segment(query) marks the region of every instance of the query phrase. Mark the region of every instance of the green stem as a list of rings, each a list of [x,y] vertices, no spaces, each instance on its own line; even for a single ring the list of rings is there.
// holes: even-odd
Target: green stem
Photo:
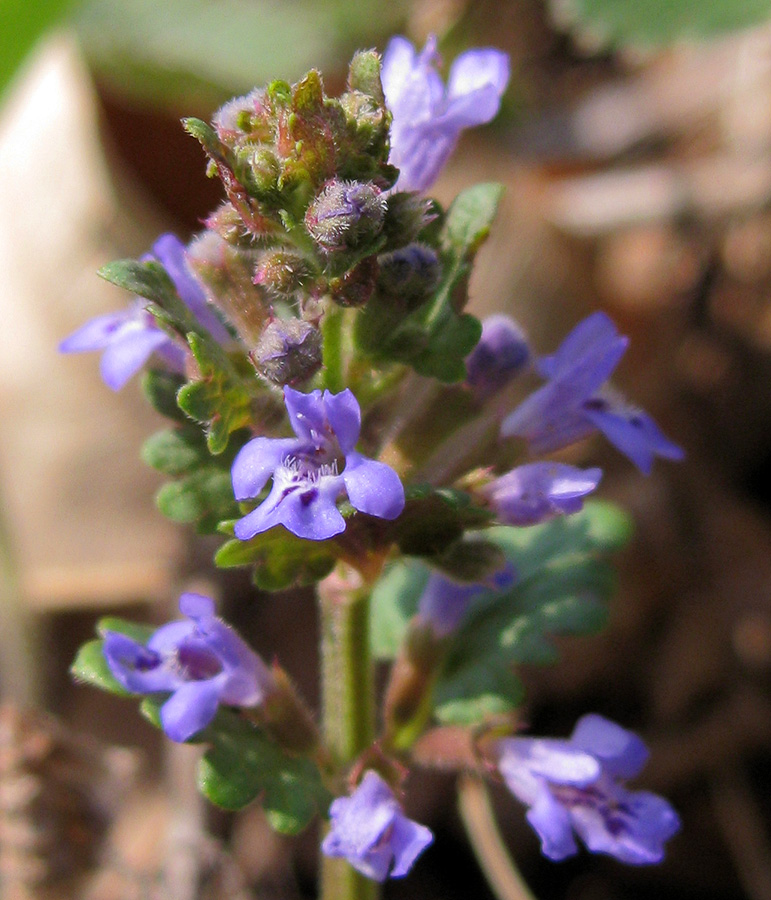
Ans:
[[[346,385],[345,373],[344,332],[344,309],[331,303],[322,321],[321,327],[323,342],[323,373],[324,387],[334,393],[342,391]]]
[[[338,768],[345,774],[360,754],[372,744],[375,735],[374,690],[373,668],[369,650],[369,589],[355,570],[340,563],[337,569],[319,585],[321,636],[323,724],[325,743]],[[378,893],[377,883],[359,874],[345,860],[324,858],[322,863],[320,900],[376,900]]]

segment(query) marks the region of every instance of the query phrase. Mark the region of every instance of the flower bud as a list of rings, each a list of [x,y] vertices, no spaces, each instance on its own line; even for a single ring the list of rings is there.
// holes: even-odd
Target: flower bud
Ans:
[[[276,189],[281,170],[279,162],[275,154],[268,147],[249,145],[243,152],[246,169],[249,175],[250,186],[260,193],[270,192]]]
[[[297,384],[306,380],[319,370],[322,360],[322,343],[320,331],[310,323],[300,319],[276,320],[266,327],[256,347],[249,355],[252,362],[260,375],[272,383],[280,386]]]
[[[334,302],[343,307],[359,307],[365,305],[374,291],[378,272],[378,260],[373,256],[365,259],[356,266],[345,273],[342,277],[331,279],[328,285],[328,290]]]
[[[308,231],[321,248],[327,252],[359,248],[377,236],[381,231],[386,209],[386,201],[378,187],[365,182],[349,181],[333,181],[328,183],[308,208],[305,218],[305,224]]]
[[[414,309],[431,296],[437,287],[441,272],[440,262],[437,253],[430,247],[417,243],[412,243],[406,247],[378,257],[379,271],[377,286],[381,293],[407,309]]]
[[[289,297],[304,284],[311,274],[307,263],[301,256],[287,251],[278,250],[266,252],[262,257],[256,269],[254,277],[254,283],[262,286],[271,293],[281,297]]]
[[[231,203],[226,201],[217,208],[205,221],[206,228],[214,232],[230,245],[247,249],[252,248],[252,236],[245,227],[242,217]]]
[[[387,249],[395,249],[404,246],[416,240],[421,231],[438,218],[438,207],[429,199],[413,193],[398,192],[390,194],[387,200],[387,208],[384,224],[384,231],[387,237]]]
[[[531,356],[526,339],[520,327],[507,315],[493,315],[484,320],[480,341],[466,360],[467,382],[479,398],[483,399],[499,390],[526,366]]]

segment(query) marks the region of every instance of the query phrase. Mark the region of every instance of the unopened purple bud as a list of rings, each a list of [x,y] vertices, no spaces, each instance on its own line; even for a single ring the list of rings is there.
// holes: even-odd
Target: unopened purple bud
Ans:
[[[382,254],[378,259],[380,269],[378,277],[378,289],[383,294],[409,309],[415,308],[430,297],[437,287],[441,273],[441,267],[437,253],[431,247],[418,243],[413,243],[405,247],[388,254]]]
[[[467,383],[481,400],[486,398],[499,390],[526,367],[530,359],[530,351],[524,334],[518,324],[507,315],[493,315],[483,321],[480,341],[466,360],[467,376]]]
[[[306,229],[323,250],[330,252],[361,247],[378,235],[382,229],[386,208],[386,201],[378,187],[368,183],[355,181],[332,181],[326,185],[307,210],[305,220]]]
[[[319,370],[322,360],[322,341],[320,331],[310,323],[299,319],[277,320],[269,324],[265,329],[256,348],[249,355],[258,372],[271,383],[281,386],[288,385],[293,386],[306,380]]]

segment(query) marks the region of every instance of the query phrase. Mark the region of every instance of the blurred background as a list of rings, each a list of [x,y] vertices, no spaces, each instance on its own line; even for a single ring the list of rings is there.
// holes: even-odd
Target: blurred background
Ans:
[[[689,452],[685,465],[659,464],[647,480],[600,442],[578,450],[574,462],[604,465],[603,495],[631,509],[637,535],[624,553],[609,629],[599,637],[565,640],[560,665],[528,671],[526,719],[535,733],[566,737],[579,715],[593,709],[640,732],[653,748],[643,786],[667,795],[683,815],[683,830],[660,867],[636,869],[586,854],[557,866],[542,858],[519,805],[501,790],[493,798],[505,838],[536,897],[571,900],[674,898],[771,900],[771,231],[771,2],[767,0],[229,0],[0,1],[0,692],[0,895],[9,898],[292,900],[314,896],[317,835],[287,841],[272,834],[256,808],[234,816],[203,808],[194,794],[195,749],[171,746],[118,699],[72,685],[66,669],[99,616],[112,613],[159,621],[169,617],[180,589],[205,588],[262,653],[279,658],[316,704],[315,607],[306,593],[257,597],[245,578],[211,570],[211,544],[162,519],[152,503],[159,478],[138,460],[142,440],[160,425],[133,382],[116,398],[98,378],[96,356],[58,358],[56,344],[90,316],[122,306],[126,297],[94,275],[104,261],[143,253],[163,229],[187,240],[218,201],[218,183],[205,179],[203,153],[178,125],[182,114],[207,118],[223,100],[274,77],[296,79],[312,66],[322,69],[330,93],[342,87],[351,52],[402,32],[418,43],[436,31],[446,60],[472,45],[495,45],[511,54],[513,75],[501,116],[491,127],[466,135],[434,192],[444,202],[475,180],[500,180],[508,186],[497,225],[480,259],[472,288],[472,312],[505,310],[521,321],[539,352],[551,350],[579,318],[602,307],[633,340],[617,381]],[[493,898],[462,830],[452,777],[422,772],[411,781],[410,812],[438,836],[408,880],[386,885],[386,898]],[[23,711],[32,704],[59,717]]]

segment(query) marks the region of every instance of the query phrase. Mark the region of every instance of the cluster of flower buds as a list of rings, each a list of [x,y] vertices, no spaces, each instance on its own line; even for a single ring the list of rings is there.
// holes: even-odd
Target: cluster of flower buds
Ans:
[[[329,810],[331,826],[321,848],[376,881],[404,875],[433,839],[429,829],[408,819],[399,803],[405,764],[417,739],[438,722],[496,736],[484,760],[525,804],[547,855],[558,860],[575,852],[574,829],[590,848],[632,863],[658,862],[679,821],[665,800],[623,788],[619,779],[636,776],[646,756],[638,738],[597,716],[583,718],[569,742],[511,736],[521,694],[515,664],[550,659],[550,632],[589,630],[603,598],[605,554],[614,546],[598,527],[571,534],[565,518],[582,513],[603,472],[543,458],[599,430],[646,474],[657,456],[677,460],[683,455],[646,413],[631,407],[606,385],[628,344],[605,314],[596,313],[576,326],[552,355],[537,356],[517,324],[502,314],[481,322],[465,311],[473,256],[489,231],[501,190],[494,184],[466,190],[447,210],[425,196],[465,128],[493,118],[508,80],[508,59],[496,49],[470,51],[457,58],[444,85],[433,37],[421,52],[397,37],[381,59],[373,50],[355,54],[343,96],[328,97],[315,70],[293,86],[279,81],[228,102],[209,123],[187,118],[184,128],[200,141],[226,197],[188,248],[166,234],[145,259],[106,266],[104,276],[140,295],[128,310],[95,319],[61,343],[62,351],[103,350],[102,373],[114,390],[153,359],[144,383],[149,399],[174,425],[144,448],[147,461],[175,479],[159,493],[159,507],[172,518],[232,536],[216,554],[218,566],[252,565],[256,584],[269,590],[321,581],[337,566],[355,572],[363,591],[385,605],[388,628],[370,630],[376,654],[394,660],[385,694],[381,733],[344,757],[318,730],[282,669],[267,665],[217,616],[211,599],[187,593],[179,600],[184,619],[145,635],[110,625],[75,667],[76,675],[117,692],[163,697],[156,720],[172,740],[209,742],[202,787],[214,801],[233,808],[259,797],[269,812],[286,795],[270,786],[295,783],[304,801],[276,814],[281,828],[299,830],[316,810]],[[514,389],[524,374],[541,376],[543,385],[516,403]],[[519,534],[536,525],[548,539],[527,547]],[[330,640],[348,640],[346,631],[324,626]]]

